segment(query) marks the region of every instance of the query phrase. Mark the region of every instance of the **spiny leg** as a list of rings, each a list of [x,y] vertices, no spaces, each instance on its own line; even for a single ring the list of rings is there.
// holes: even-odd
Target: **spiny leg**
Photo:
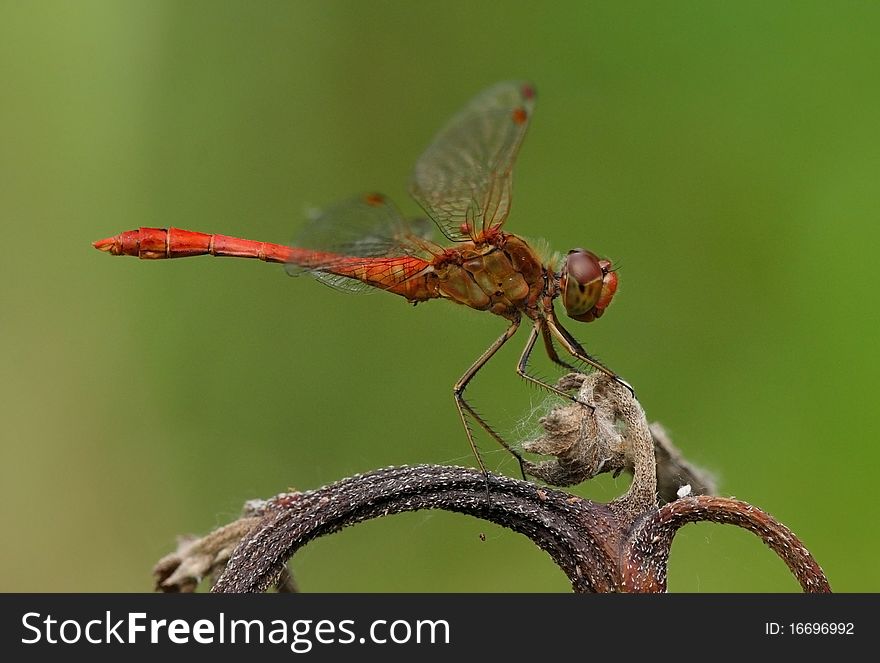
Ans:
[[[549,342],[546,333],[546,328],[543,321],[539,319],[535,321],[534,325],[516,367],[517,374],[522,378],[534,384],[551,392],[559,395],[568,400],[576,402],[580,402],[570,394],[528,373],[528,362],[538,337],[539,333],[543,335],[548,348],[548,353],[551,359],[554,359],[555,350]],[[578,370],[573,367],[560,360],[557,355],[555,361],[560,364],[573,369]],[[554,351],[550,355],[550,349]]]
[[[453,388],[453,395],[472,450],[478,462],[480,468],[486,479],[488,492],[488,473],[473,438],[473,434],[467,418],[467,413],[494,439],[517,459],[524,477],[522,456],[502,439],[463,398],[463,393],[468,384],[475,375],[491,358],[516,332],[520,324],[520,319],[515,319],[507,330],[495,341],[487,349],[468,369],[456,383]]]
[[[589,355],[580,344],[559,322],[554,316],[547,316],[546,323],[552,333],[566,350],[577,359],[604,373],[618,383],[628,389],[634,398],[635,395],[633,387],[611,370]]]
[[[471,405],[462,399],[460,403],[460,407],[476,421],[486,433],[487,433],[512,455],[514,456],[519,464],[521,475],[524,480],[528,480],[524,470],[524,458],[502,438],[500,434],[491,427],[479,413],[475,411]],[[488,478],[487,472],[477,451],[471,439],[471,445],[474,450],[483,472]],[[469,439],[472,433],[466,421],[465,426],[468,431]]]
[[[558,354],[552,340],[552,337],[546,324],[540,324],[542,336],[548,356],[553,362],[571,371],[580,372],[580,370],[575,366],[561,359]]]

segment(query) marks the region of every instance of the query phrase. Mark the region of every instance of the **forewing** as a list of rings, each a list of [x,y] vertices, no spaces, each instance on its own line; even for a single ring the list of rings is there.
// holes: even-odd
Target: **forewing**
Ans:
[[[512,169],[534,108],[535,98],[534,86],[524,81],[512,81],[497,84],[479,94],[442,129],[416,163],[409,191],[450,240],[461,241],[476,238],[482,231],[501,226],[507,218],[510,208]]]

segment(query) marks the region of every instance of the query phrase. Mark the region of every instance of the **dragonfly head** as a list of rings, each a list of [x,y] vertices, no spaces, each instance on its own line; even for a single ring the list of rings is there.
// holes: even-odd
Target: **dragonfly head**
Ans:
[[[560,289],[562,300],[568,316],[578,321],[589,322],[599,318],[610,304],[617,289],[618,279],[609,260],[601,259],[586,249],[573,249],[568,253],[560,275]]]

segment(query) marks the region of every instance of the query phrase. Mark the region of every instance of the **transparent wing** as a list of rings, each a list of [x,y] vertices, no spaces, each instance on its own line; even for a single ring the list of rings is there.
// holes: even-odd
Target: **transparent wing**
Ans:
[[[461,241],[475,238],[483,231],[501,226],[507,218],[510,209],[512,169],[534,108],[535,92],[532,84],[522,81],[498,83],[479,94],[441,130],[416,163],[410,186],[411,194],[450,240]]]
[[[376,258],[395,256],[405,260],[409,257],[425,255],[429,223],[423,219],[409,222],[401,216],[395,205],[382,194],[368,193],[344,200],[309,215],[309,219],[294,239],[293,246],[309,250],[313,253],[307,254],[307,266],[289,263],[285,266],[287,273],[294,276],[309,273],[320,281],[336,289],[354,292],[373,292],[377,287],[355,279],[335,274],[330,271],[343,265],[349,270],[358,266],[357,258],[363,258],[362,265],[371,266]],[[395,285],[389,276],[387,287]]]

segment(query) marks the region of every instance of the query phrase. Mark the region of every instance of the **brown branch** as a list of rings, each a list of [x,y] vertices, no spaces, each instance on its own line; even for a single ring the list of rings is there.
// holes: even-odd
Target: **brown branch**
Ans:
[[[523,481],[490,474],[488,479],[489,499],[486,478],[478,471],[469,468],[429,465],[385,469],[349,478],[313,492],[281,496],[269,501],[266,518],[240,544],[213,590],[217,592],[253,592],[267,589],[283,569],[286,562],[297,550],[315,538],[371,518],[420,509],[442,509],[477,516],[526,535],[549,554],[568,576],[575,591],[607,592],[619,589],[614,571],[621,528],[610,508]]]
[[[665,591],[667,562],[674,534],[685,524],[704,521],[736,525],[754,533],[784,561],[800,584],[805,593],[826,593],[832,590],[821,568],[797,536],[767,513],[745,502],[729,498],[706,496],[697,496],[677,500],[647,515],[635,528],[625,549],[626,558],[622,562],[625,583],[635,592]]]
[[[214,576],[225,567],[213,590],[219,592],[262,592],[273,584],[286,592],[296,588],[286,569],[287,559],[313,539],[368,519],[419,509],[443,509],[479,517],[524,534],[549,554],[567,575],[575,592],[665,592],[668,556],[675,532],[687,522],[709,521],[740,526],[758,535],[786,562],[805,591],[831,591],[823,572],[794,534],[763,511],[737,500],[705,496],[677,499],[677,477],[690,477],[700,489],[711,487],[711,478],[686,462],[660,429],[650,430],[641,407],[626,388],[600,374],[570,378],[560,387],[578,390],[578,402],[556,410],[543,420],[547,434],[533,443],[529,450],[555,454],[556,460],[526,464],[527,472],[546,479],[596,476],[599,472],[632,468],[633,482],[626,493],[606,506],[527,482],[490,474],[486,476],[474,469],[432,465],[390,468],[351,477],[312,492],[282,494],[268,501],[251,503],[242,519],[201,540],[184,542],[179,550],[163,559],[154,572],[163,591],[192,591],[203,576]],[[659,473],[671,503],[657,508],[658,472],[654,446],[667,467]],[[236,536],[242,540],[229,557]]]

